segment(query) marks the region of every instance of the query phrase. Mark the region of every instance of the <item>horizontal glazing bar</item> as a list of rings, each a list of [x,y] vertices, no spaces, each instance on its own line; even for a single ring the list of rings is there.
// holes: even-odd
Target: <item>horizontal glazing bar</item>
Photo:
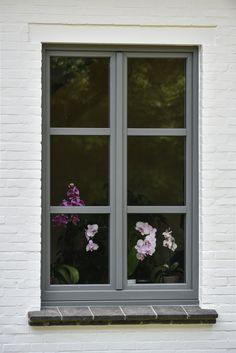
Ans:
[[[192,55],[192,53],[186,52],[181,52],[183,53],[177,52],[169,52],[165,51],[167,52],[157,52],[153,53],[149,52],[143,52],[139,53],[133,52],[129,52],[126,54],[128,58],[187,58]]]
[[[74,284],[55,285],[51,285],[49,284],[47,288],[48,289],[53,292],[64,291],[82,291],[96,291],[94,290],[109,291],[114,290],[110,284],[78,284],[74,285]]]
[[[185,206],[128,206],[127,208],[127,212],[130,213],[172,213],[182,214],[187,212],[187,207]]]
[[[50,134],[53,135],[95,135],[110,135],[110,129],[108,128],[50,128]]]
[[[54,56],[73,57],[109,57],[113,55],[113,53],[109,51],[105,52],[98,52],[92,51],[94,52],[88,51],[81,51],[77,49],[76,51],[60,50],[48,50],[47,52],[49,56]]]
[[[68,213],[72,214],[71,213],[77,214],[75,213],[84,214],[109,214],[111,211],[111,207],[109,206],[51,206],[50,209],[50,213],[62,213],[66,214]]]
[[[185,129],[177,129],[153,128],[129,128],[128,131],[128,135],[131,136],[186,136],[187,134],[187,130]]]

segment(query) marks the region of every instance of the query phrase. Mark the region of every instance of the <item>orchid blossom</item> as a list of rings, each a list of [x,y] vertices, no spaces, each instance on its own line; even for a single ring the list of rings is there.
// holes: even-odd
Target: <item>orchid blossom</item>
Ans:
[[[96,224],[91,224],[93,225],[88,224],[87,227],[87,229],[85,229],[85,235],[87,240],[89,241],[91,237],[92,239],[94,236],[98,231],[98,225]]]
[[[166,230],[164,230],[166,231],[162,233],[165,239],[163,241],[163,246],[166,247],[167,247],[174,252],[176,250],[177,246],[176,242],[175,244],[175,239],[172,235],[172,230],[168,229]]]
[[[80,199],[80,194],[79,190],[74,183],[69,183],[68,188],[67,195],[68,199],[63,199],[60,205],[65,207],[70,206],[83,206],[85,205],[84,201]],[[75,226],[77,226],[80,221],[79,215],[75,214],[58,214],[52,218],[52,221],[55,226],[65,226],[70,222]],[[92,252],[95,251],[99,248],[98,244],[94,243],[92,239],[98,231],[98,225],[96,224],[88,224],[86,229],[85,230],[85,236],[88,242],[86,249],[87,253],[88,251]]]
[[[84,201],[80,199],[80,194],[79,190],[74,183],[70,183],[68,186],[67,197],[68,195],[68,201],[67,199],[63,199],[60,205],[65,207],[72,206],[83,206],[85,205]],[[66,215],[62,214],[60,215],[56,215],[56,216],[52,218],[52,223],[53,222],[55,226],[61,226],[61,225],[65,226],[70,222],[75,226],[79,223],[80,219],[78,215]]]
[[[136,225],[135,229],[139,231],[141,235],[145,235],[147,236],[143,239],[139,239],[136,244],[135,249],[137,250],[137,254],[136,255],[137,259],[142,261],[144,260],[146,256],[152,256],[154,253],[156,249],[156,232],[157,230],[147,223],[139,222],[137,222]]]
[[[69,221],[69,219],[68,215],[63,214],[59,214],[55,216],[52,219],[53,224],[56,226],[66,226]]]
[[[151,234],[149,233],[155,229],[156,228],[154,228],[150,225],[147,223],[145,223],[140,221],[136,223],[136,225],[135,229],[141,233],[141,235],[146,235]]]
[[[93,240],[90,239],[86,247],[86,251],[89,252],[89,251],[91,252],[95,251],[99,248],[98,244],[94,243]]]

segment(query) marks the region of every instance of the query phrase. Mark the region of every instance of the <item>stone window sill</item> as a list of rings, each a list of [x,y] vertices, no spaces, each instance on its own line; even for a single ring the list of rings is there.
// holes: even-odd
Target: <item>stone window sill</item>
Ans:
[[[121,324],[161,324],[165,323],[170,324],[214,324],[218,315],[215,310],[203,309],[196,305],[176,305],[159,305],[147,306],[124,305],[120,306],[92,306],[70,307],[51,307],[43,308],[39,311],[31,311],[28,313],[29,325],[34,326],[67,325],[98,325]]]

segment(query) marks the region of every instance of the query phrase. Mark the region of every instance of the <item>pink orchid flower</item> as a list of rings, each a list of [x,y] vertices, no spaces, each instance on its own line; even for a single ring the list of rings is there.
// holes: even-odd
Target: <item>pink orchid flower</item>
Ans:
[[[94,243],[93,240],[90,239],[86,247],[86,251],[88,252],[88,251],[92,252],[97,250],[99,248],[98,244]]]
[[[70,216],[70,220],[75,226],[79,223],[80,219],[78,215],[74,214],[73,214]]]
[[[147,235],[151,233],[149,232],[152,232],[154,228],[146,222],[146,223],[140,221],[136,223],[136,225],[135,229],[141,233],[141,235]]]
[[[93,225],[88,224],[87,227],[87,229],[85,229],[85,235],[87,240],[89,240],[89,239],[94,237],[94,236],[98,231],[98,225],[96,224],[91,224]]]
[[[52,218],[53,225],[54,224],[56,226],[66,226],[69,220],[68,215],[60,214],[57,215]]]
[[[136,244],[135,249],[137,250],[137,254],[136,255],[137,259],[142,261],[144,260],[146,256],[152,256],[154,253],[156,249],[156,228],[154,228],[147,223],[139,222],[137,222],[136,225],[135,229],[139,231],[143,236],[148,230],[149,232],[143,241],[143,239],[139,239]]]
[[[75,185],[74,183],[70,183],[68,186],[67,196],[71,199],[75,198],[79,198],[80,194],[79,190]]]
[[[170,229],[166,229],[168,230],[164,230],[166,231],[162,233],[165,239],[163,241],[163,246],[166,247],[167,247],[174,252],[176,250],[177,246],[176,242],[175,244],[175,239],[172,235],[172,231]]]

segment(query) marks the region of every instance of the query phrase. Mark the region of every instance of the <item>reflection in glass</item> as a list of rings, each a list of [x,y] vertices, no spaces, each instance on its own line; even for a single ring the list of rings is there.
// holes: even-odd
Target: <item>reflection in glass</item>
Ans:
[[[51,270],[50,283],[55,285],[62,284],[109,284],[109,268],[108,264],[109,258],[109,231],[108,227],[109,215],[100,215],[94,214],[90,215],[66,214],[52,214],[51,219],[50,256]]]
[[[183,283],[185,280],[185,252],[184,248],[185,226],[185,215],[181,214],[128,214],[128,236],[127,241],[128,257],[127,261],[128,265],[128,283],[142,284],[149,283]],[[162,235],[168,229],[170,231]]]
[[[108,205],[108,191],[109,185],[108,181],[109,169],[109,136],[51,136],[51,205],[58,206],[65,197],[66,190],[69,183],[73,183],[79,187],[80,192],[80,196],[87,206],[90,205]]]
[[[128,143],[128,205],[184,205],[184,169],[185,159],[184,146],[185,142],[184,137],[169,137],[165,136],[149,137],[128,136]]]
[[[109,58],[75,57],[56,57],[51,57],[50,66],[50,85],[51,127],[108,127],[109,109]]]
[[[128,58],[128,127],[133,128],[183,128],[185,124],[185,63],[185,59],[179,58]]]

